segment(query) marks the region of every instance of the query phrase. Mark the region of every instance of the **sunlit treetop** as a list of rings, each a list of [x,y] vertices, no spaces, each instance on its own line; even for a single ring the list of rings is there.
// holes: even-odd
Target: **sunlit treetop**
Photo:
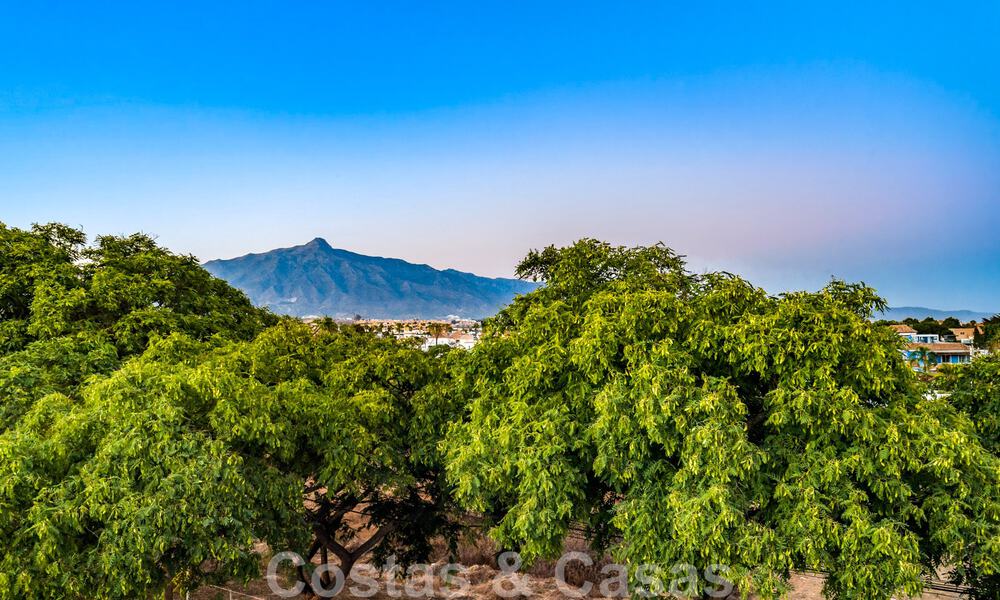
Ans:
[[[154,337],[179,332],[204,340],[216,336],[246,340],[277,320],[273,315],[252,306],[244,294],[203,270],[194,257],[177,255],[158,246],[150,236],[136,234],[124,237],[100,236],[88,247],[84,233],[60,224],[37,225],[27,231],[0,225],[0,393],[6,397],[0,409],[0,431],[35,400],[50,392],[70,392],[90,374],[110,372],[125,357],[140,353]]]
[[[545,287],[518,299],[487,325],[485,338],[470,354],[460,388],[471,403],[467,418],[448,434],[449,474],[462,503],[495,519],[494,537],[533,558],[558,553],[570,528],[579,523],[631,564],[726,566],[741,589],[769,598],[784,590],[791,569],[828,570],[827,595],[834,598],[888,598],[896,592],[916,593],[922,577],[941,564],[973,563],[988,571],[1000,568],[1000,462],[979,444],[971,421],[940,400],[924,400],[919,384],[901,359],[899,337],[870,319],[884,304],[868,286],[834,281],[820,291],[771,296],[736,276],[723,273],[689,274],[679,256],[663,246],[623,248],[585,239],[571,246],[530,253],[518,272],[545,280]]]

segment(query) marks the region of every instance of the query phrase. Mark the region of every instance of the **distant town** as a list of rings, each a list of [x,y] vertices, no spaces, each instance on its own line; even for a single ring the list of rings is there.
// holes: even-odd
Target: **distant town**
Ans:
[[[1000,315],[979,322],[973,321],[962,323],[952,317],[941,320],[936,320],[929,317],[923,320],[907,319],[901,322],[884,322],[907,341],[902,352],[904,358],[916,372],[936,372],[940,366],[967,364],[977,357],[987,355],[1000,349]]]
[[[479,341],[482,330],[482,323],[477,320],[454,317],[438,320],[416,319],[368,319],[357,316],[352,319],[330,319],[334,322],[345,325],[352,325],[400,339],[411,339],[420,340],[422,349],[427,350],[437,346],[446,346],[456,348],[470,349]],[[324,319],[324,317],[307,317],[302,320],[308,323],[315,323]]]

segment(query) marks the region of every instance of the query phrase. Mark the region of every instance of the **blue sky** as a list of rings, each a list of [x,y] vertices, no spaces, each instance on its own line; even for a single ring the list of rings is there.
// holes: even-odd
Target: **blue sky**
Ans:
[[[209,259],[297,244],[321,235],[338,247],[493,275],[508,275],[526,249],[588,236],[629,244],[663,241],[688,256],[694,270],[725,269],[743,274],[772,291],[819,287],[832,276],[872,283],[894,304],[1000,311],[1000,5],[993,3],[788,3],[548,2],[75,3],[6,3],[0,11],[0,220],[17,226],[58,219],[95,233],[151,232],[170,248]]]

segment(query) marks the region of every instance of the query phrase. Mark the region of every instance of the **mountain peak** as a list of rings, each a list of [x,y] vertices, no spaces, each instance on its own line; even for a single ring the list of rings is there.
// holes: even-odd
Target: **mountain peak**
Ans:
[[[296,316],[317,315],[348,317],[358,314],[375,318],[443,318],[450,314],[477,319],[491,316],[518,295],[534,291],[538,284],[518,280],[485,278],[449,269],[443,270],[395,259],[367,256],[343,250],[335,250],[323,239],[318,237],[303,245],[206,263],[205,269],[244,291],[255,304],[268,307],[277,312]]]
[[[324,250],[331,250],[332,248],[328,242],[324,239],[320,237],[316,237],[303,246],[308,247],[318,248]]]

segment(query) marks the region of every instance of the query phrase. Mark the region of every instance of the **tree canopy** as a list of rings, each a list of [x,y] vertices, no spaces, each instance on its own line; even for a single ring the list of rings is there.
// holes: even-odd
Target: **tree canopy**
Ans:
[[[829,571],[827,594],[833,598],[882,598],[919,589],[921,576],[942,565],[953,566],[961,579],[988,591],[1000,568],[1000,460],[996,457],[995,360],[943,375],[951,395],[933,400],[901,359],[901,338],[869,319],[883,304],[871,288],[835,281],[819,292],[773,296],[729,273],[690,274],[682,258],[664,246],[622,248],[590,240],[529,253],[518,275],[546,282],[486,323],[483,340],[471,351],[432,348],[324,319],[309,325],[254,308],[243,294],[205,272],[193,257],[174,255],[143,235],[99,237],[89,246],[82,232],[60,225],[36,226],[29,231],[0,226],[0,535],[0,600],[131,599],[191,589],[202,582],[255,577],[267,548],[336,560],[345,571],[365,556],[395,554],[403,563],[427,557],[433,538],[454,538],[462,510],[477,510],[491,522],[497,541],[532,558],[557,553],[571,529],[583,525],[599,548],[611,547],[627,563],[726,565],[734,582],[767,598],[781,594],[792,569]]]
[[[980,326],[975,329],[974,338],[974,344],[977,348],[996,350],[1000,350],[1000,315],[996,315],[990,318],[984,319]]]
[[[1000,455],[1000,355],[993,354],[979,358],[960,368],[953,366],[942,369],[940,376],[935,382],[938,388],[948,393],[948,401],[971,418],[980,437],[981,444],[994,453]]]
[[[947,401],[968,416],[974,425],[982,445],[995,455],[1000,456],[1000,355],[994,354],[978,358],[967,365],[945,367],[934,381],[935,386],[946,394]],[[973,587],[976,598],[989,599],[1000,597],[1000,573],[984,571],[975,564],[967,562],[957,565],[954,574],[957,581]],[[995,494],[1000,494],[1000,490],[993,490]]]
[[[440,351],[425,353],[409,344],[325,322],[314,327],[273,316],[250,305],[243,294],[205,272],[193,257],[178,256],[160,248],[148,236],[100,237],[88,247],[82,232],[51,224],[28,231],[0,227],[0,327],[4,332],[0,362],[0,418],[0,534],[8,541],[0,551],[0,598],[134,598],[196,586],[200,581],[250,577],[259,571],[262,544],[311,554],[333,552],[344,567],[371,552],[396,552],[403,561],[425,556],[433,536],[454,531],[442,485],[438,438],[456,410],[444,390],[447,362]]]
[[[1000,565],[1000,462],[979,444],[972,422],[942,400],[924,400],[919,384],[900,358],[900,338],[870,319],[884,304],[870,288],[834,281],[819,292],[774,296],[726,273],[688,274],[680,257],[664,246],[625,248],[584,240],[568,247],[532,252],[520,265],[519,274],[544,279],[546,286],[518,299],[488,324],[482,341],[471,351],[458,388],[471,402],[466,420],[450,429],[447,467],[460,502],[495,518],[493,536],[533,558],[557,553],[574,523],[584,524],[596,539],[611,541],[615,552],[631,564],[728,565],[730,577],[742,588],[770,598],[781,593],[791,569],[816,569],[829,572],[825,593],[832,598],[883,598],[919,590],[922,576],[943,563],[969,562],[994,573]]]
[[[277,318],[253,306],[242,293],[205,272],[194,257],[176,255],[157,246],[150,237],[140,234],[124,237],[100,236],[88,247],[83,232],[59,224],[35,225],[29,232],[0,224],[0,393],[5,401],[0,406],[0,432],[8,427],[38,399],[52,392],[71,393],[91,374],[107,373],[118,367],[124,358],[141,353],[152,337],[180,331],[202,340],[216,335],[237,339],[249,339]]]
[[[426,557],[434,536],[453,534],[452,509],[442,488],[438,433],[455,412],[449,396],[442,393],[445,362],[410,345],[358,331],[316,331],[304,324],[285,322],[266,330],[253,341],[198,341],[182,333],[163,337],[114,372],[88,381],[77,399],[54,393],[37,402],[16,425],[0,437],[0,468],[6,485],[0,490],[0,530],[10,542],[0,552],[0,598],[136,598],[151,590],[189,589],[201,582],[245,578],[258,573],[262,542],[278,549],[296,549],[304,556],[332,552],[346,571],[363,555],[394,552],[403,561]]]

